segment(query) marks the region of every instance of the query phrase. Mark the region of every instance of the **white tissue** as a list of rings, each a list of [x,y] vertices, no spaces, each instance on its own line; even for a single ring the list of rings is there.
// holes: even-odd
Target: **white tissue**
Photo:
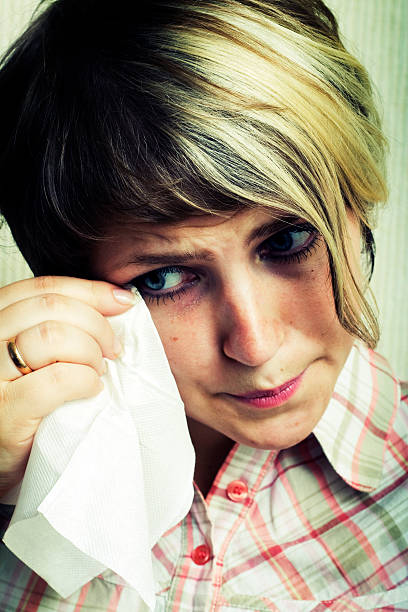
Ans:
[[[139,297],[137,304],[124,314],[109,319],[124,348],[122,355],[115,361],[107,360],[108,372],[103,376],[104,389],[97,397],[66,403],[43,420],[37,433],[12,519],[3,541],[14,554],[43,578],[64,598],[107,569],[112,570],[135,588],[149,608],[154,608],[155,589],[150,551],[162,534],[181,520],[190,508],[193,496],[194,452],[189,435],[183,405],[160,340],[144,301]]]

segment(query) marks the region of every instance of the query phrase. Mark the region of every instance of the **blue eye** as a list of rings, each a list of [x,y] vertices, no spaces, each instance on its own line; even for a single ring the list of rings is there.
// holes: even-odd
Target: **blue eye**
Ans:
[[[181,283],[183,279],[183,275],[181,271],[171,271],[168,269],[158,269],[160,270],[155,270],[144,275],[141,280],[146,288],[155,291],[167,290],[168,289],[173,288]]]
[[[278,252],[285,252],[298,249],[303,247],[307,242],[310,237],[310,232],[305,230],[303,231],[290,231],[286,230],[280,232],[268,239],[268,245],[272,248]]]
[[[155,270],[148,272],[133,280],[131,284],[137,287],[142,296],[148,301],[155,301],[158,303],[162,300],[169,298],[173,300],[176,295],[180,295],[198,281],[198,276],[193,272],[184,268],[172,266]]]
[[[303,259],[307,258],[312,249],[316,244],[319,234],[310,224],[306,223],[301,225],[291,226],[287,229],[284,229],[272,235],[261,244],[258,250],[260,258],[264,260],[274,261],[278,263],[284,263],[299,262]]]

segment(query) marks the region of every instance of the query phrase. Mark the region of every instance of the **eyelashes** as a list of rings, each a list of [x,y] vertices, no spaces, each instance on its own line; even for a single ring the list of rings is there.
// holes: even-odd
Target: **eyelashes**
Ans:
[[[308,223],[294,225],[288,229],[284,229],[266,239],[258,248],[258,254],[261,260],[270,261],[271,263],[284,264],[299,263],[307,259],[312,252],[317,246],[320,235],[315,228]]]
[[[299,264],[307,259],[318,245],[321,236],[313,226],[306,222],[305,223],[291,224],[268,237],[259,244],[256,250],[258,258],[267,265],[282,265]],[[169,300],[173,302],[182,298],[184,294],[194,289],[202,280],[200,273],[190,268],[182,266],[168,266],[150,271],[134,279],[125,286],[129,287],[135,286],[147,303],[166,304]]]
[[[168,298],[174,302],[176,295],[179,300],[184,293],[199,281],[199,276],[194,272],[184,267],[172,266],[168,267],[157,269],[140,276],[133,280],[130,285],[136,286],[143,297],[149,304],[155,302],[158,304],[161,302],[165,303]]]

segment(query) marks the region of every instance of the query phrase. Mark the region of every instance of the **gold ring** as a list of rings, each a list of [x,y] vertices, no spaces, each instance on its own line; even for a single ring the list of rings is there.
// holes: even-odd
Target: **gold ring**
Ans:
[[[16,367],[23,375],[31,373],[33,371],[25,362],[23,358],[16,345],[16,336],[7,342],[7,346],[9,354],[13,362]]]

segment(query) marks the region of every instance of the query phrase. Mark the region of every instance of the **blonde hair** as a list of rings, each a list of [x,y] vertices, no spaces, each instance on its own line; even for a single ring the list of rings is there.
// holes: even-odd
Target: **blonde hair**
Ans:
[[[377,203],[386,199],[384,172],[384,142],[367,72],[341,43],[334,16],[320,0],[175,0],[125,1],[113,5],[105,0],[70,3],[54,0],[9,53],[2,75],[10,111],[5,123],[19,126],[9,139],[13,144],[13,154],[3,156],[3,212],[21,249],[36,273],[83,273],[91,241],[106,236],[106,225],[123,221],[174,222],[195,214],[227,214],[246,207],[260,207],[306,219],[321,233],[327,245],[337,316],[345,329],[374,347],[379,335],[377,320],[367,298],[367,286],[353,277],[347,252],[346,213],[349,208],[359,219],[366,252],[373,257],[372,233]],[[16,168],[28,168],[23,187],[14,177]],[[36,159],[27,159],[27,139],[37,147]],[[75,48],[70,33],[75,30]]]
[[[177,84],[169,83],[155,84],[154,92],[178,116],[178,122],[168,127],[169,136],[206,182],[218,192],[249,207],[260,206],[296,215],[312,223],[321,233],[328,247],[337,315],[344,328],[373,347],[378,342],[379,332],[376,316],[366,297],[367,288],[353,277],[347,252],[346,213],[348,206],[357,217],[363,230],[372,229],[375,222],[375,203],[385,200],[387,195],[384,177],[384,153],[385,145],[368,75],[356,58],[349,54],[340,41],[334,16],[319,2],[309,2],[303,10],[304,20],[299,19],[298,2],[283,1],[275,2],[226,0],[188,3],[189,20],[168,29],[166,36],[167,50],[163,53],[177,78]],[[175,197],[201,212],[219,214],[223,207],[191,197],[176,184],[168,185]]]

